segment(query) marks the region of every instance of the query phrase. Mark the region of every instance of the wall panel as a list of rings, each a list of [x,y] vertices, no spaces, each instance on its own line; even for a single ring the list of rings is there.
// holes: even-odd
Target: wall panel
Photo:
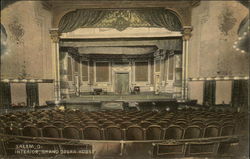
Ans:
[[[11,98],[12,102],[11,102],[12,104],[25,103],[23,104],[27,105],[27,101],[26,88],[26,83],[11,83]]]
[[[54,84],[52,83],[39,83],[38,86],[39,94],[38,92],[39,96],[39,105],[46,105],[46,101],[53,100],[54,100],[54,91],[53,93],[54,88]]]
[[[199,104],[203,104],[203,91],[204,81],[191,81],[188,86],[189,88],[189,99],[197,100],[198,105]]]
[[[109,62],[96,62],[96,82],[109,82]]]

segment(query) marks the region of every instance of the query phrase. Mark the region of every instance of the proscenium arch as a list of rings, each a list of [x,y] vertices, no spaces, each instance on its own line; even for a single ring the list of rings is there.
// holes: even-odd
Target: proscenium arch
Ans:
[[[55,10],[53,14],[53,19],[52,28],[58,28],[59,26],[60,21],[62,18],[64,16],[69,13],[73,11],[75,11],[78,9],[67,9],[63,10]]]
[[[171,14],[171,18],[172,18],[178,22],[179,24],[180,30],[179,30],[180,32],[181,28],[182,30],[184,25],[183,20],[178,12],[175,12],[177,11],[172,9],[166,8],[160,8],[163,12],[167,11],[169,11],[165,13]],[[59,31],[61,26],[60,24],[62,19],[70,14],[75,13],[73,12],[77,12],[78,9],[70,9],[66,11],[65,10],[59,14],[55,19],[54,17],[54,23],[53,23],[55,27],[55,28],[59,28]],[[126,9],[120,8],[118,9],[95,9],[98,10],[106,11],[110,10],[117,11],[121,10],[125,10],[138,11],[143,10],[147,11],[150,10],[155,11],[153,10],[157,11],[156,9],[158,8],[137,8],[139,9],[131,8]],[[158,27],[166,28],[168,29],[167,27],[163,26],[159,26],[159,24],[158,23]],[[86,8],[84,9],[88,10],[88,8]],[[144,14],[143,12],[142,15]],[[81,10],[80,8],[79,10]],[[162,25],[161,23],[160,25]]]
[[[176,10],[172,8],[165,8],[165,10],[167,10],[171,12],[177,17],[181,24],[182,28],[186,25],[184,21],[183,16],[180,15],[177,10]]]

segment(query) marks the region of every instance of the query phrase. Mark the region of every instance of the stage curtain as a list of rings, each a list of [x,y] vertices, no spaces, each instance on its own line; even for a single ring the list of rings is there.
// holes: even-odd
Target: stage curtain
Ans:
[[[27,83],[26,85],[27,101],[27,106],[30,106],[39,105],[39,101],[38,88],[38,83]]]
[[[62,17],[59,24],[59,31],[62,33],[74,31],[76,29],[82,27],[91,27],[99,22],[108,14],[108,12],[104,10],[83,9],[81,10],[77,10],[69,13]]]
[[[137,10],[138,15],[143,19],[153,26],[163,27],[166,28],[171,31],[180,31],[182,27],[181,24],[181,23],[176,15],[172,12],[168,10],[162,9],[145,9],[141,10]]]
[[[246,80],[235,80],[233,81],[232,98],[232,105],[236,107],[238,107],[247,106],[248,100],[248,81]]]
[[[11,104],[11,92],[10,83],[6,83],[0,82],[0,107],[9,107]]]
[[[215,99],[216,85],[216,81],[205,81],[204,86],[203,101],[204,105],[209,106],[214,106],[215,104]]]
[[[98,9],[82,9],[70,12],[63,16],[59,23],[59,31],[62,33],[70,32],[82,27],[96,27],[103,19],[108,18],[109,15],[112,15],[112,13],[117,12],[117,9],[112,10]],[[138,15],[140,19],[150,24],[149,28],[150,27],[162,27],[166,28],[171,31],[180,31],[182,27],[181,24],[180,20],[178,18],[172,11],[161,8],[157,8],[155,9],[135,9],[127,10],[131,13],[130,14],[134,13]],[[117,17],[116,21],[112,24],[114,28],[117,28],[117,23],[118,25],[121,20],[121,18],[124,19],[123,17]],[[130,27],[128,26],[132,25],[131,19],[129,19],[126,24],[129,24],[125,28]],[[126,12],[124,11],[120,10],[122,11],[120,12]],[[98,27],[102,27],[103,26],[98,26]],[[126,25],[124,24],[122,23],[122,25]],[[123,29],[120,30],[124,30],[124,28]]]

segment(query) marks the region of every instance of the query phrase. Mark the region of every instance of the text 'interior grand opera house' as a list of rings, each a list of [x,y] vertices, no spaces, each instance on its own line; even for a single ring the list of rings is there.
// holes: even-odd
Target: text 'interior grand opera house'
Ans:
[[[249,0],[218,1],[192,0],[42,0],[1,0],[0,106],[0,158],[10,159],[14,158],[23,159],[29,158],[98,159],[249,159],[249,121],[248,117],[249,59]]]

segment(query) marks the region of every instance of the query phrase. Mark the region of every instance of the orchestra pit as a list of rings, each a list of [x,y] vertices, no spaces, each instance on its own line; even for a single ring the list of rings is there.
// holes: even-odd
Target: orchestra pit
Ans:
[[[56,0],[38,1],[1,0],[1,45],[0,76],[0,158],[9,159],[43,158],[57,159],[174,159],[249,159],[249,112],[248,108],[249,68],[249,2],[242,0],[222,1],[182,0],[178,1],[166,0]]]

